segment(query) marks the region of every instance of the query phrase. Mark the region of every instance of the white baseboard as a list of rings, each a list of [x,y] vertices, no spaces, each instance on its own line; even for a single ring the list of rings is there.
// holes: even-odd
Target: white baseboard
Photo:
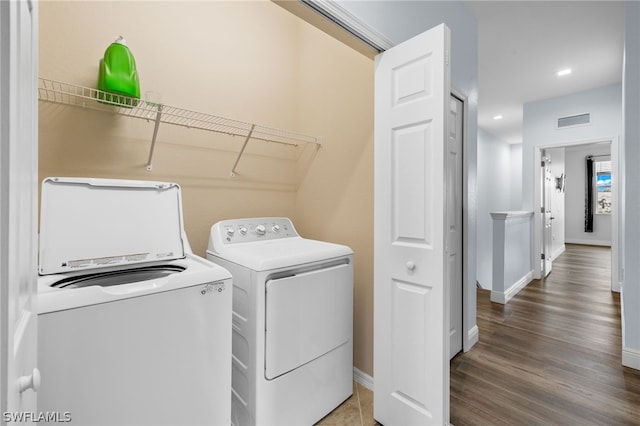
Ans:
[[[633,369],[640,370],[640,351],[635,350],[627,348],[623,348],[622,353],[622,365]]]
[[[370,390],[373,391],[374,387],[373,377],[365,373],[361,370],[355,367],[353,369],[353,380]]]
[[[494,291],[492,289],[490,296],[490,301],[495,303],[506,304],[507,301],[505,293]]]
[[[467,352],[472,349],[479,340],[479,330],[477,325],[476,325],[470,329],[467,334],[467,338],[465,342],[464,343],[463,352]]]
[[[552,261],[553,261],[563,253],[566,251],[566,247],[563,243],[557,250],[552,253]]]
[[[505,304],[512,298],[530,282],[532,281],[533,277],[533,269],[525,275],[512,285],[504,292],[491,291],[490,301],[498,303]]]
[[[611,289],[613,292],[620,293],[621,293],[622,287],[622,283],[620,282],[614,282]]]
[[[600,240],[578,239],[566,239],[565,237],[565,244],[575,244],[586,245],[607,246],[611,246],[611,241]]]

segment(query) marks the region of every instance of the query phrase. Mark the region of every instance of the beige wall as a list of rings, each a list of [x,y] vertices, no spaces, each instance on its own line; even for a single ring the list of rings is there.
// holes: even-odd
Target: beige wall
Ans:
[[[204,256],[210,224],[225,218],[260,216],[290,216],[303,236],[351,245],[355,253],[354,365],[370,375],[373,370],[372,263],[373,237],[373,62],[268,1],[190,2],[82,2],[41,1],[40,6],[40,76],[95,88],[99,61],[108,45],[120,34],[124,36],[136,59],[143,97],[146,91],[161,93],[163,104],[322,137],[324,145],[317,152],[251,141],[248,153],[241,159],[236,178],[228,176],[243,140],[213,133],[161,124],[151,172],[145,170],[154,122],[40,102],[40,176],[81,176],[176,181],[182,186],[186,230],[194,252]]]
[[[325,34],[305,26],[300,39],[306,48],[300,53],[302,75],[317,75],[317,79],[302,79],[299,95],[304,98],[302,124],[313,133],[323,136],[323,146],[311,165],[296,197],[297,222],[309,237],[346,244],[354,250],[354,351],[354,365],[368,374],[373,375],[373,93],[373,61],[340,44]],[[333,52],[329,56],[319,52]]]

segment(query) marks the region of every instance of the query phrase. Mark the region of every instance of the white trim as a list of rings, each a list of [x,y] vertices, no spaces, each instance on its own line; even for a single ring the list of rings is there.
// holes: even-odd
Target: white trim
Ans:
[[[620,315],[622,340],[622,344],[623,360],[624,358],[624,354],[626,347],[625,348],[626,336],[625,314],[625,310],[624,308],[625,304],[624,301],[624,297],[623,284],[621,284],[620,299],[620,309],[621,311]],[[623,365],[624,365],[624,361],[621,361]]]
[[[495,220],[504,220],[517,218],[524,217],[531,217],[534,213],[530,211],[508,211],[504,212],[490,212],[491,217]]]
[[[9,301],[8,268],[11,263],[11,247],[8,240],[8,230],[10,226],[9,216],[16,213],[10,210],[8,201],[10,172],[9,161],[10,148],[9,143],[9,117],[10,105],[8,95],[11,85],[11,81],[9,77],[10,41],[13,41],[9,28],[13,29],[12,11],[8,2],[0,2],[0,9],[0,197],[1,201],[0,206],[0,410],[3,411],[7,409],[9,382],[6,378],[8,374],[8,362],[10,350],[10,330],[8,313],[12,306]]]
[[[615,165],[615,171],[617,178],[614,179],[611,186],[612,192],[612,202],[615,207],[611,223],[611,290],[620,292],[621,272],[623,253],[621,249],[620,230],[621,222],[622,218],[621,213],[624,207],[624,200],[621,195],[622,185],[619,183],[623,181],[622,173],[623,171],[621,164],[622,159],[619,152],[620,146],[620,142],[619,137],[611,140],[610,158],[612,162],[612,172]],[[624,321],[624,317],[621,317],[621,321]]]
[[[467,352],[471,350],[479,340],[479,329],[477,325],[474,325],[468,332],[466,341],[464,342],[463,349],[464,352]]]
[[[375,29],[345,9],[334,1],[324,0],[298,0],[304,5],[331,21],[336,25],[349,33],[366,44],[373,49],[379,52],[387,50],[396,45]]]
[[[463,103],[463,123],[462,146],[463,175],[462,179],[463,183],[462,194],[462,253],[462,302],[463,330],[471,324],[474,324],[469,330],[466,337],[463,334],[463,352],[470,350],[476,344],[478,340],[476,286],[476,278],[475,271],[473,271],[473,280],[469,280],[468,262],[469,256],[469,231],[468,198],[468,172],[469,168],[468,161],[468,119],[469,115],[468,106],[468,96],[451,86],[451,94]],[[469,315],[470,310],[469,305],[473,305],[473,315]],[[473,333],[474,328],[477,331]]]
[[[367,374],[361,370],[356,367],[353,367],[353,380],[368,389],[372,391],[374,390],[374,386],[373,377]]]
[[[565,244],[563,244],[555,250],[552,254],[552,261],[553,261],[566,251],[566,247]],[[566,241],[565,242],[566,244]]]
[[[533,269],[521,278],[515,283],[510,286],[504,293],[495,291],[491,291],[490,301],[497,303],[505,304],[511,299],[529,283],[532,281],[533,275]]]
[[[617,282],[613,282],[612,285],[611,291],[618,293],[621,293],[622,287],[622,282],[618,281]],[[623,318],[621,315],[621,319]]]
[[[633,369],[640,370],[640,351],[628,348],[623,347],[622,354],[622,365]]]
[[[467,232],[466,219],[467,204],[466,199],[466,173],[467,167],[466,163],[467,155],[466,149],[467,133],[468,99],[464,94],[452,87],[450,89],[450,98],[459,101],[462,107],[462,128],[460,150],[459,155],[462,155],[462,172],[459,190],[461,190],[462,205],[458,206],[461,212],[462,220],[461,226],[462,232],[460,243],[461,245],[462,258],[460,263],[461,285],[460,300],[456,301],[450,300],[450,308],[455,304],[459,304],[461,319],[460,329],[461,350],[464,351],[466,346],[472,347],[474,343],[469,346],[468,338],[464,333],[465,327],[469,325],[464,322],[468,319],[468,308],[469,302],[468,297],[468,292],[472,290],[475,295],[476,289],[475,285],[471,286],[467,286],[466,263],[468,252],[466,243],[468,238]],[[475,327],[477,314],[472,320]]]
[[[534,176],[534,241],[534,248],[532,254],[532,260],[534,267],[533,279],[541,279],[541,267],[539,257],[541,251],[541,237],[542,233],[540,212],[541,202],[539,194],[541,194],[541,173],[539,165],[541,161],[541,151],[544,149],[553,148],[578,146],[606,142],[610,143],[611,150],[612,172],[619,177],[621,169],[621,158],[619,154],[619,149],[620,141],[619,137],[605,137],[596,139],[565,141],[561,141],[548,144],[534,145],[534,166],[533,170]],[[613,214],[611,224],[612,229],[611,244],[606,244],[611,246],[611,288],[614,292],[620,279],[620,258],[619,223],[620,218],[619,214]],[[619,206],[620,201],[619,187],[617,183],[619,179],[614,179],[612,183],[612,201],[615,206]],[[585,244],[597,244],[592,241]]]
[[[586,245],[603,246],[607,246],[611,247],[612,244],[611,241],[601,240],[594,240],[575,238],[571,238],[569,239],[565,239],[565,243],[570,244]]]

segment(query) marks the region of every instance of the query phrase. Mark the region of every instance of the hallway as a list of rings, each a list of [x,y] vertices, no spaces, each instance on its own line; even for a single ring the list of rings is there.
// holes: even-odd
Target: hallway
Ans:
[[[640,372],[621,366],[620,296],[610,291],[610,249],[606,247],[567,245],[566,250],[553,264],[553,271],[545,280],[534,280],[506,305],[490,303],[490,291],[478,290],[477,320],[480,331],[480,341],[470,352],[456,356],[451,362],[451,423],[457,426],[476,425],[640,425]]]

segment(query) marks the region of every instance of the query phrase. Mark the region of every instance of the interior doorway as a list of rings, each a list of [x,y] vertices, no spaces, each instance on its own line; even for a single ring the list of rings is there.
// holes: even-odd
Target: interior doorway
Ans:
[[[610,147],[611,172],[610,199],[611,205],[615,207],[610,215],[611,229],[611,291],[620,292],[619,271],[619,238],[618,234],[619,220],[617,209],[619,197],[619,188],[617,176],[619,176],[619,143],[616,137],[593,140],[585,140],[563,143],[551,144],[538,146],[535,152],[535,164],[541,165],[546,153],[555,148],[573,149],[581,147],[605,145]],[[551,255],[553,258],[553,253],[545,253],[545,233],[549,234],[544,225],[544,200],[543,167],[534,167],[535,173],[534,181],[536,198],[535,198],[534,213],[535,217],[534,224],[534,256]],[[541,279],[544,275],[544,269],[541,261],[534,261],[534,278]],[[555,217],[551,224],[552,228],[557,222]],[[565,176],[558,176],[563,180],[567,178],[566,173]],[[584,245],[584,241],[574,241]],[[565,184],[560,180],[559,185]],[[554,175],[552,182],[556,179]]]

